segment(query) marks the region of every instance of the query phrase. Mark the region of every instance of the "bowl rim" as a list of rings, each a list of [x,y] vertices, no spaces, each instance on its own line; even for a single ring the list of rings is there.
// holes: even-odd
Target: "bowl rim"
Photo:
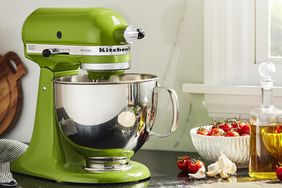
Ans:
[[[63,85],[111,85],[130,84],[138,84],[146,82],[158,82],[158,76],[152,74],[142,73],[125,73],[118,75],[112,75],[109,80],[100,80],[97,82],[94,80],[89,79],[87,74],[85,73],[81,73],[79,74],[69,75],[67,76],[57,77],[52,80],[54,85],[58,85],[62,84]],[[73,78],[86,78],[85,80],[81,81],[74,81]],[[122,80],[122,78],[131,78],[126,80]],[[132,79],[131,77],[137,77],[136,79]]]

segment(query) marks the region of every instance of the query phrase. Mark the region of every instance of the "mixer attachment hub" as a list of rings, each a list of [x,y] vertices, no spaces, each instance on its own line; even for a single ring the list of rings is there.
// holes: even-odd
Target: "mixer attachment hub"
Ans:
[[[91,173],[111,172],[114,171],[123,171],[131,169],[132,167],[129,162],[130,158],[126,157],[89,157],[85,167],[83,168],[87,171]]]

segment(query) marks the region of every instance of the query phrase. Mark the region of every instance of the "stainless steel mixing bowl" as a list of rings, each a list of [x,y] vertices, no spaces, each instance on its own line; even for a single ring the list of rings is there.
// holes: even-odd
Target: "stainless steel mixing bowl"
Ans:
[[[148,139],[150,135],[156,135],[160,137],[164,137],[168,136],[175,131],[178,125],[179,116],[178,101],[177,96],[174,90],[158,86],[157,76],[146,74],[125,74],[117,76],[112,76],[107,80],[98,80],[94,81],[89,79],[87,74],[63,77],[54,79],[55,103],[58,123],[63,134],[76,144],[85,147],[99,149],[129,149],[136,152],[144,143]],[[168,92],[171,99],[173,111],[171,128],[166,135],[162,135],[152,132],[153,125],[156,115],[157,109],[158,89],[164,89]]]

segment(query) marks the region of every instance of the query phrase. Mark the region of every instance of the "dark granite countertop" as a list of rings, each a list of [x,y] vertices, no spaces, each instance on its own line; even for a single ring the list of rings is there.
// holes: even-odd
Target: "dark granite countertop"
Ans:
[[[239,169],[236,177],[231,178],[228,180],[223,180],[216,178],[207,178],[203,180],[193,180],[187,177],[183,177],[179,170],[177,169],[176,162],[177,157],[184,155],[188,155],[195,158],[199,158],[199,155],[195,153],[171,152],[169,151],[152,151],[142,150],[137,152],[133,158],[133,160],[140,162],[146,165],[150,170],[152,175],[150,179],[142,182],[122,184],[96,185],[73,184],[59,183],[55,182],[37,178],[17,174],[13,175],[18,182],[18,188],[88,188],[93,187],[97,188],[104,187],[131,188],[156,187],[179,187],[181,188],[197,186],[198,185],[209,184],[209,187],[213,187],[212,184],[219,182],[226,182],[230,181],[243,182],[252,182],[253,180],[249,179],[247,173],[247,169]],[[266,182],[262,182],[263,184],[274,185],[278,187],[282,187],[282,184],[278,181],[270,181]]]

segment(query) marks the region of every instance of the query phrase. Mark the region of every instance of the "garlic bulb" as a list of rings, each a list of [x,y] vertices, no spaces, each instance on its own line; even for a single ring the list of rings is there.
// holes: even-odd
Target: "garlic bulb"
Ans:
[[[224,179],[228,178],[230,175],[223,170],[221,170],[220,173],[220,177]]]
[[[234,163],[228,158],[224,155],[222,151],[220,152],[220,156],[216,162],[208,166],[208,170],[207,175],[211,177],[213,177],[219,174],[223,178],[227,178],[232,174],[234,174],[237,170],[236,164]]]
[[[205,171],[206,171],[205,167],[203,166],[196,172],[198,173],[193,174],[189,174],[189,176],[195,179],[202,179],[206,177]]]
[[[222,151],[221,150],[220,156],[217,162],[218,166],[219,169],[222,170],[223,170],[228,173],[231,174],[235,173],[237,171],[237,167],[236,167],[235,163],[234,163],[228,158],[224,155]]]
[[[208,166],[208,172],[212,172],[216,173],[216,176],[219,172],[219,167],[217,163],[214,163]]]

